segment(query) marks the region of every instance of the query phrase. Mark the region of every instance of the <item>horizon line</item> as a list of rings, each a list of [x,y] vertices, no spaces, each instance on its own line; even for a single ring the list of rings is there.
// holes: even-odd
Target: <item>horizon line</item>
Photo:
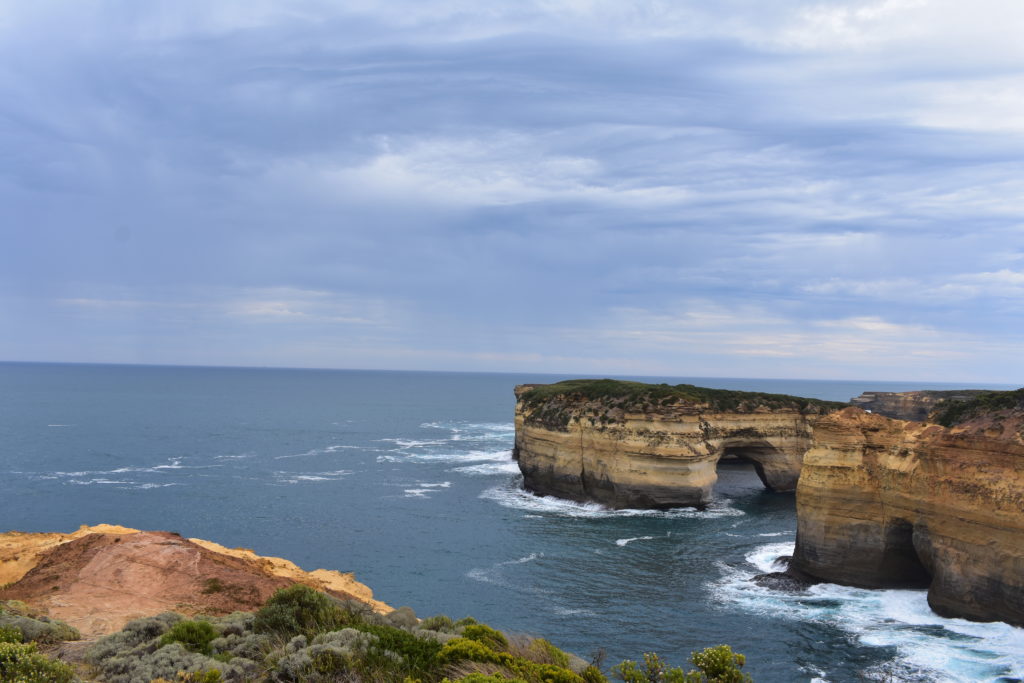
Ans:
[[[250,365],[213,365],[178,363],[132,363],[128,362],[9,360],[0,359],[0,364],[52,365],[198,369],[261,370],[319,371],[328,372],[370,372],[514,375],[572,376],[576,378],[603,378],[595,373],[553,372],[513,370],[514,371],[479,370],[376,368],[360,368],[296,366]],[[898,384],[924,384],[947,385],[955,384],[1017,387],[1017,383],[997,382],[975,382],[897,379],[808,378],[804,377],[749,377],[716,375],[636,374],[610,373],[602,376],[610,379],[623,378],[651,378],[752,380],[763,381],[851,382]]]

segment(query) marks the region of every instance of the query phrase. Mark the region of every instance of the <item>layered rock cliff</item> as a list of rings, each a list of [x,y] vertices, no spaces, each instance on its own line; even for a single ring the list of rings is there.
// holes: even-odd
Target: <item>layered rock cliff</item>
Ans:
[[[524,385],[517,387],[515,451],[528,491],[579,501],[592,501],[616,508],[666,508],[686,506],[704,507],[710,500],[719,458],[729,455],[752,461],[767,489],[790,492],[795,489],[804,453],[811,445],[811,424],[822,415],[840,408],[840,404],[782,395],[705,389],[688,385],[668,386],[606,380],[574,380],[550,385]]]
[[[891,418],[912,421],[925,421],[934,410],[942,404],[950,404],[968,401],[985,392],[981,390],[936,391],[930,390],[899,392],[864,392],[859,396],[851,399],[850,403],[869,412],[876,413]]]
[[[820,580],[864,587],[929,587],[929,603],[938,614],[981,620],[1000,620],[1024,626],[1024,411],[1009,402],[995,409],[977,408],[976,400],[957,408],[962,419],[951,427],[894,420],[852,408],[821,418],[814,426],[814,446],[806,453],[797,493],[798,537],[791,570]]]
[[[187,539],[169,532],[151,532],[104,524],[91,527],[85,525],[72,534],[7,532],[0,535],[0,600],[20,600],[77,628],[86,637],[118,631],[128,620],[169,611],[188,613],[221,614],[258,608],[278,589],[299,582],[343,599],[357,599],[381,614],[392,609],[372,596],[372,591],[349,574],[327,570],[305,571],[286,559],[260,556],[244,548],[231,549],[202,539]]]

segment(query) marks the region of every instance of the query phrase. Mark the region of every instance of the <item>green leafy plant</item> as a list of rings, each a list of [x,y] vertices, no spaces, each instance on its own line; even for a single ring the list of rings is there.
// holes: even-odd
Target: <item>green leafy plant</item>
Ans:
[[[160,642],[161,646],[176,642],[181,643],[187,650],[208,656],[212,654],[211,642],[218,637],[218,633],[208,621],[180,621],[172,626],[166,633],[161,636]]]
[[[311,637],[317,633],[342,628],[355,621],[354,615],[341,607],[339,603],[323,593],[300,584],[296,584],[277,591],[256,614],[254,630],[259,633],[273,633],[287,637],[298,635],[306,635]]]
[[[655,653],[644,653],[644,660],[642,664],[629,660],[624,661],[612,668],[613,675],[628,683],[752,683],[752,678],[740,670],[746,664],[744,655],[732,652],[730,646],[723,645],[692,653],[690,660],[698,669],[685,672],[679,667],[672,667]]]

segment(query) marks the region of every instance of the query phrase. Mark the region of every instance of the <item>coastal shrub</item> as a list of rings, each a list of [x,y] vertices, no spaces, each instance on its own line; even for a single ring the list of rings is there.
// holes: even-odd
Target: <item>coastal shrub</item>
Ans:
[[[0,643],[23,643],[23,638],[22,634],[19,629],[11,627],[0,627]]]
[[[155,616],[131,621],[120,631],[100,639],[86,651],[86,660],[100,666],[108,660],[115,658],[133,658],[147,654],[156,649],[155,639],[162,635],[176,623],[182,620],[183,616],[169,612]]]
[[[285,637],[303,634],[311,636],[321,632],[339,629],[359,620],[357,615],[343,608],[339,602],[320,592],[301,584],[295,584],[289,587],[278,590],[256,614],[253,627],[257,633],[273,633]]]
[[[720,645],[721,646],[707,648],[700,652],[694,652],[691,656],[691,661],[699,670],[703,677],[695,680],[713,683],[748,683],[753,679],[739,670],[745,665],[745,655],[734,653],[728,645]]]
[[[24,642],[33,641],[43,643],[52,643],[70,640],[78,640],[81,636],[77,630],[62,621],[35,613],[22,603],[15,601],[11,601],[0,605],[0,629],[9,629],[18,630]]]
[[[210,642],[210,647],[214,657],[220,659],[227,657],[228,659],[241,657],[252,660],[261,660],[272,649],[270,637],[264,634],[258,634],[247,632],[242,634],[231,633],[217,638]]]
[[[531,683],[585,683],[585,679],[571,670],[555,665],[538,663],[506,652],[497,652],[489,648],[482,642],[465,638],[459,638],[444,645],[438,655],[438,660],[452,671],[462,662],[473,662],[496,665],[502,669],[500,673],[508,678],[519,678]],[[500,672],[490,672],[496,674]]]
[[[220,683],[222,679],[219,671],[214,670],[205,672],[178,672],[177,678],[172,681],[167,679],[161,678],[155,679],[149,683]]]
[[[355,627],[376,637],[376,642],[366,650],[366,659],[370,668],[376,668],[393,672],[400,678],[404,677],[421,678],[430,674],[437,666],[437,656],[443,646],[436,640],[418,637],[412,633],[395,627],[379,625],[367,625]]]
[[[451,618],[443,614],[433,616],[425,619],[419,623],[419,628],[425,630],[443,632],[454,632],[455,624]]]
[[[1017,408],[1024,408],[1024,388],[1011,391],[1001,391],[981,392],[969,400],[961,401],[948,399],[939,402],[933,411],[930,420],[943,426],[950,427],[960,424],[976,417],[999,411]]]
[[[180,643],[189,651],[208,655],[212,655],[211,642],[218,637],[218,633],[208,621],[178,621],[168,631],[161,636],[160,642],[161,646],[176,642]]]
[[[128,656],[111,657],[97,663],[97,667],[106,683],[136,683],[140,681],[151,681],[158,678],[175,679],[180,672],[207,675],[216,670],[218,678],[222,674],[231,673],[230,680],[241,680],[246,673],[238,667],[220,662],[199,653],[191,652],[179,643],[175,642],[149,652],[144,650],[131,652]]]
[[[463,630],[462,637],[479,642],[483,644],[490,649],[496,651],[507,651],[509,644],[505,636],[500,632],[484,624],[473,624],[466,626]]]
[[[403,606],[381,617],[384,624],[400,628],[408,629],[416,626],[420,623],[413,610],[409,607]]]
[[[0,642],[0,680],[12,683],[71,683],[75,678],[73,669],[68,665],[48,657],[38,652],[35,643]]]
[[[746,664],[744,655],[733,652],[728,645],[707,648],[700,652],[692,652],[690,660],[698,669],[684,673],[680,667],[671,667],[655,653],[645,653],[642,665],[629,659],[612,668],[613,675],[627,683],[752,683],[752,678],[740,670]]]

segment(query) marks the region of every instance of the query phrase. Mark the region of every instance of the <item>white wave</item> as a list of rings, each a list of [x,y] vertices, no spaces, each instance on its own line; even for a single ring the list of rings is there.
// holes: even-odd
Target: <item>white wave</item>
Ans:
[[[312,457],[321,454],[322,451],[318,449],[312,449],[303,453],[275,456],[274,459],[286,459],[308,457]]]
[[[427,498],[429,493],[433,493],[433,490],[428,488],[415,488],[411,489],[404,489],[405,497],[418,497]]]
[[[74,426],[70,424],[49,424],[46,426],[53,428],[62,428]]]
[[[510,422],[493,423],[445,422],[427,422],[420,425],[421,428],[428,428],[454,430],[466,430],[497,433],[501,434],[506,433],[510,433],[514,434],[514,423]]]
[[[416,448],[422,448],[432,446],[439,446],[446,445],[447,441],[443,440],[419,440],[399,438],[384,438],[376,441],[382,442],[393,443],[402,450]]]
[[[728,501],[714,501],[705,511],[692,508],[677,508],[666,510],[626,509],[610,509],[595,503],[580,503],[549,496],[537,496],[520,488],[514,488],[507,486],[500,486],[485,490],[480,494],[480,498],[492,500],[503,506],[533,513],[544,513],[584,518],[624,517],[682,518],[714,518],[745,515],[742,511],[729,507]]]
[[[215,456],[215,460],[237,460],[248,459],[256,456],[254,453],[244,453],[246,454],[230,455],[223,455]]]
[[[304,482],[327,481],[336,481],[352,473],[350,469],[333,471],[306,473],[283,472],[279,471],[274,473],[279,482],[283,483],[294,484]]]
[[[568,608],[556,605],[554,605],[553,608],[554,613],[560,616],[597,616],[597,614],[591,610],[575,608]]]
[[[137,489],[141,489],[145,490],[148,489],[168,487],[182,485],[178,483],[143,483],[134,485],[122,487],[122,488]]]
[[[81,479],[71,479],[68,483],[76,485],[119,485],[130,484],[134,482],[116,480],[112,480],[99,478],[85,480]]]
[[[778,556],[793,554],[794,543],[772,543],[755,549],[745,556],[749,566],[736,568],[722,564],[723,578],[711,586],[720,599],[738,604],[750,611],[803,621],[822,622],[847,631],[864,645],[896,649],[898,659],[874,672],[881,676],[946,683],[991,680],[1001,677],[1018,678],[1024,676],[1024,630],[1001,623],[979,623],[939,617],[928,607],[926,590],[871,590],[819,583],[798,594],[776,591],[756,585],[748,580],[757,574],[781,570]]]
[[[452,471],[473,475],[497,475],[520,474],[518,462],[511,460],[510,461],[479,464],[454,468]]]
[[[508,587],[512,586],[501,576],[501,572],[504,567],[528,563],[536,560],[544,556],[544,553],[532,553],[528,555],[515,559],[498,562],[487,568],[479,568],[471,569],[466,575],[467,577],[481,582],[494,584]]]
[[[637,537],[618,539],[615,542],[617,546],[623,547],[632,542],[642,540],[652,540],[655,538],[651,536],[640,536],[642,537]]]
[[[418,486],[426,488],[449,488],[452,484],[452,482],[448,481],[437,483],[418,483]]]
[[[462,463],[491,462],[503,462],[511,459],[511,451],[506,449],[496,451],[476,450],[461,452],[429,453],[404,453],[400,455],[384,455],[376,457],[378,462],[432,462],[457,464]]]
[[[792,535],[792,532],[775,532],[771,533],[760,533],[756,536],[763,537],[773,537],[788,536]]]
[[[183,469],[186,467],[181,464],[181,458],[170,458],[170,464],[153,466],[155,467],[151,468],[155,470],[168,469]]]

